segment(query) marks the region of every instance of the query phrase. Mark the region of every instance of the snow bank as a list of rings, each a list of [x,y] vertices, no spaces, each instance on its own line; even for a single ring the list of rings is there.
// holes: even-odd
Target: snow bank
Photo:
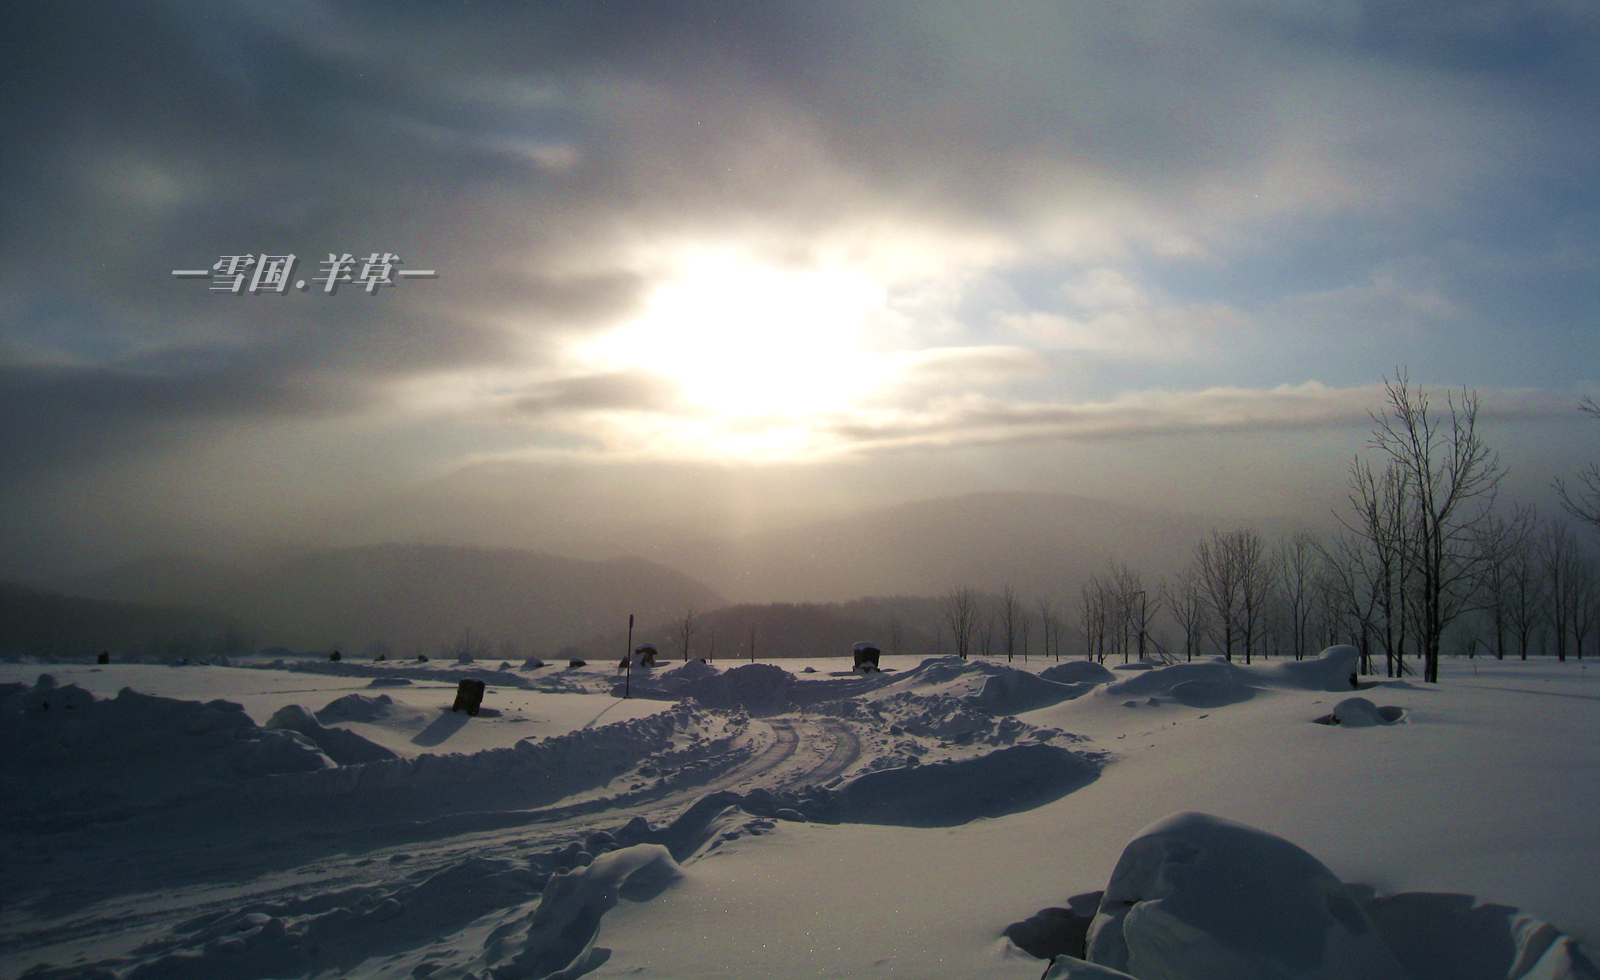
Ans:
[[[955,826],[982,817],[995,817],[1043,805],[1085,786],[1098,776],[1099,767],[1081,754],[1041,742],[1008,747],[972,758],[870,772],[845,783],[839,790],[838,819],[849,822],[925,827]]]
[[[77,685],[59,687],[47,673],[33,687],[13,683],[0,688],[0,773],[0,811],[14,816],[26,814],[51,826],[68,826],[90,820],[126,815],[128,807],[141,808],[234,785],[253,777],[314,772],[334,768],[335,762],[307,737],[291,730],[259,728],[238,703],[219,700],[203,703],[150,696],[124,689],[113,699],[98,699]]]
[[[1342,883],[1309,853],[1274,835],[1205,814],[1184,811],[1155,822],[1127,845],[1116,865],[1089,933],[1086,960],[1141,978],[1215,978],[1223,980],[1408,980],[1407,974],[1365,912]]]

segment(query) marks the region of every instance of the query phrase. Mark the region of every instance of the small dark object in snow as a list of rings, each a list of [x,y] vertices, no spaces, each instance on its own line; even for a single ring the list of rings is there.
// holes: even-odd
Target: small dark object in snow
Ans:
[[[577,658],[569,659],[569,668],[577,668],[586,666],[587,664],[586,660]]]
[[[335,649],[329,656],[329,661],[337,662],[341,660],[341,653]]]
[[[458,689],[455,701],[450,711],[454,712],[464,710],[470,715],[475,716],[479,713],[485,692],[485,681],[473,679],[461,679],[458,684]]]
[[[804,668],[802,672],[807,673],[814,673],[816,672],[815,668],[809,666]]]
[[[854,660],[853,669],[869,672],[879,669],[880,649],[870,643],[859,642],[854,645],[853,652]]]
[[[429,659],[426,655],[420,654],[416,657],[418,662],[422,662],[424,663],[429,661]]]
[[[1353,671],[1350,675],[1350,684],[1352,689],[1359,689],[1358,674]]]
[[[101,665],[108,665],[110,662],[110,656],[108,652],[103,652],[98,655],[97,663]]]

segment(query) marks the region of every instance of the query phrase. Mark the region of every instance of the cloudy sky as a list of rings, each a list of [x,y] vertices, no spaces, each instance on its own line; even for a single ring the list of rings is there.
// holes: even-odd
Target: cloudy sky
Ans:
[[[1600,436],[1573,409],[1596,385],[1600,330],[1600,8],[1587,0],[1437,3],[1219,0],[1204,2],[978,4],[602,2],[26,4],[0,30],[0,520],[0,573],[73,569],[146,552],[218,545],[437,540],[541,546],[656,521],[742,528],[978,489],[1055,490],[1219,514],[1327,509],[1388,375],[1481,391],[1492,436],[1529,493],[1600,452]],[[239,296],[170,272],[211,267],[224,255],[290,254],[309,289]],[[316,284],[330,254],[379,252],[439,275],[369,292]]]

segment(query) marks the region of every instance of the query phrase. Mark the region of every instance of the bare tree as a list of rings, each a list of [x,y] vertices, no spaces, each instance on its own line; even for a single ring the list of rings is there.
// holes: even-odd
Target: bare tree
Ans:
[[[756,661],[757,644],[759,629],[759,621],[752,620],[747,626],[746,634],[747,638],[749,658],[752,663]]]
[[[1258,532],[1247,528],[1225,533],[1213,530],[1210,540],[1200,542],[1195,548],[1195,565],[1199,570],[1207,601],[1218,622],[1226,658],[1231,662],[1236,642],[1242,644],[1246,662],[1250,663],[1255,643],[1259,637],[1269,584],[1262,540]]]
[[[1565,481],[1558,479],[1555,483],[1565,509],[1573,516],[1600,532],[1600,463],[1591,462],[1578,476],[1579,488],[1569,488]],[[1586,396],[1581,402],[1579,410],[1600,420],[1600,403]]]
[[[1354,520],[1338,519],[1364,540],[1366,554],[1358,559],[1376,601],[1371,612],[1380,618],[1371,619],[1372,635],[1383,640],[1387,677],[1405,672],[1404,656],[1409,620],[1407,615],[1412,565],[1407,560],[1407,535],[1413,525],[1408,516],[1407,474],[1398,462],[1390,461],[1381,472],[1375,472],[1367,461],[1357,457],[1351,464],[1348,486]]]
[[[1060,624],[1055,614],[1055,609],[1051,600],[1046,597],[1036,597],[1035,606],[1039,614],[1041,626],[1041,637],[1043,645],[1043,655],[1047,658],[1051,656],[1053,650],[1056,661],[1060,660]]]
[[[1181,570],[1173,583],[1162,583],[1161,590],[1166,606],[1179,628],[1183,630],[1185,661],[1191,661],[1195,653],[1199,650],[1210,627],[1209,610],[1201,577],[1197,566],[1192,563]]]
[[[1532,636],[1544,619],[1548,589],[1530,545],[1526,544],[1502,556],[1507,583],[1507,623],[1511,631],[1517,638],[1520,659],[1526,661]]]
[[[1516,554],[1527,547],[1534,522],[1531,508],[1519,508],[1507,517],[1493,516],[1484,524],[1480,545],[1485,557],[1484,570],[1479,582],[1476,607],[1486,619],[1493,636],[1493,646],[1496,658],[1503,660],[1515,596],[1512,563]]]
[[[950,590],[941,600],[940,608],[943,624],[949,627],[958,656],[962,659],[968,659],[975,633],[978,628],[982,602],[979,593],[971,587],[961,587]]]
[[[1536,541],[1536,555],[1547,589],[1546,613],[1555,643],[1558,660],[1565,663],[1567,653],[1567,641],[1577,607],[1581,603],[1580,570],[1581,558],[1576,537],[1564,523],[1552,521],[1545,525]]]
[[[1497,456],[1486,446],[1476,428],[1480,400],[1475,392],[1447,393],[1444,413],[1436,412],[1426,391],[1411,386],[1404,372],[1386,383],[1386,406],[1382,413],[1373,413],[1370,445],[1402,471],[1407,502],[1407,532],[1404,536],[1405,562],[1416,573],[1418,642],[1424,657],[1424,681],[1438,682],[1438,662],[1443,632],[1468,603],[1485,559],[1477,545],[1493,507],[1503,470]]]
[[[1571,624],[1576,656],[1581,661],[1589,639],[1600,625],[1600,572],[1591,558],[1580,555],[1573,569],[1573,585],[1574,599]]]
[[[1024,663],[1028,663],[1029,646],[1032,629],[1032,620],[1028,615],[1026,609],[1022,609],[1017,626],[1017,647],[1023,658]]]
[[[1310,624],[1315,597],[1316,580],[1321,570],[1321,549],[1315,535],[1302,531],[1280,541],[1273,553],[1271,568],[1282,604],[1289,647],[1296,661],[1303,660],[1309,652]]]
[[[1080,585],[1079,604],[1079,615],[1080,627],[1084,637],[1086,658],[1103,663],[1106,655],[1106,640],[1108,612],[1106,602],[1109,591],[1099,576],[1092,576]]]
[[[707,630],[706,637],[706,662],[714,662],[714,653],[716,641],[718,633],[716,627],[712,627]]]
[[[1014,587],[1008,583],[1003,589],[997,604],[997,623],[1004,646],[1008,662],[1013,661],[1016,651],[1018,638],[1025,616],[1025,610]]]
[[[1360,650],[1360,671],[1364,674],[1372,673],[1372,646],[1379,634],[1377,621],[1383,577],[1374,557],[1359,533],[1347,530],[1323,547],[1324,591],[1335,610],[1330,617],[1336,622],[1342,621]],[[1392,660],[1387,667],[1389,676],[1393,675]]]
[[[681,650],[684,662],[689,662],[692,641],[699,629],[699,623],[694,608],[690,606],[685,608],[684,612],[669,626],[669,636]]]

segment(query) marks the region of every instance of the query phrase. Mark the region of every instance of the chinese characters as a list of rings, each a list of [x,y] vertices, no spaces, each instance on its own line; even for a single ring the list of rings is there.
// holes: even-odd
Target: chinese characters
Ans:
[[[263,254],[222,255],[209,269],[174,269],[171,274],[177,278],[202,278],[211,280],[210,291],[238,294],[287,293],[298,258],[293,254]],[[372,295],[382,288],[394,288],[397,278],[437,278],[436,269],[399,269],[402,259],[394,253],[374,251],[361,260],[348,253],[327,252],[327,258],[320,263],[321,273],[310,280],[325,294],[333,295],[342,282]],[[301,292],[308,289],[307,279],[293,280],[293,287]]]

